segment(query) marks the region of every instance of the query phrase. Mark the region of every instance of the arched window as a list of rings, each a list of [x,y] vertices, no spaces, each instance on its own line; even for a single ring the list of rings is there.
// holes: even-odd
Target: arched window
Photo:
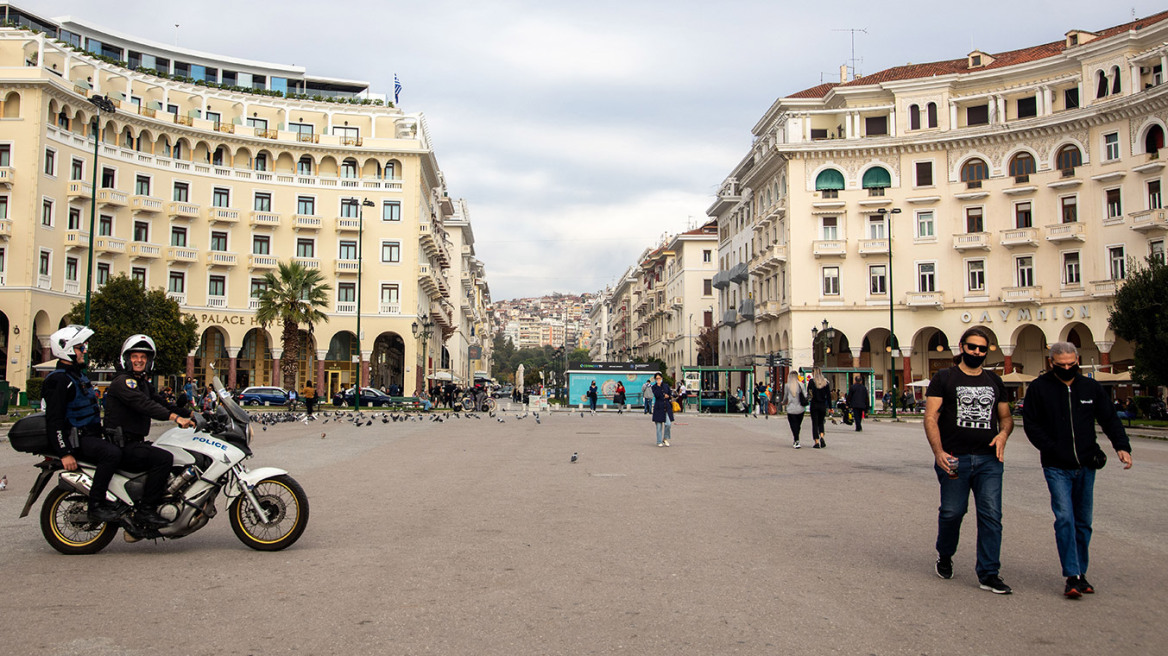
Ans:
[[[869,190],[869,196],[884,196],[884,189],[891,187],[891,180],[889,172],[881,166],[876,166],[867,170],[864,174],[862,180],[862,187]]]
[[[936,102],[930,102],[927,106],[927,126],[930,128],[934,128],[938,127],[938,108]]]
[[[1112,82],[1111,94],[1116,95],[1121,93],[1121,82],[1122,76],[1118,67],[1113,67],[1111,74]]]
[[[313,175],[313,161],[311,156],[305,155],[299,159],[297,167],[297,173],[301,175]]]
[[[839,191],[844,189],[845,186],[843,173],[835,169],[825,169],[816,177],[816,190],[821,191],[824,198],[837,198]]]
[[[1104,71],[1101,70],[1097,72],[1097,92],[1096,99],[1107,97],[1108,93],[1108,81]]]
[[[1028,176],[1036,172],[1036,162],[1033,156],[1026,152],[1020,152],[1011,159],[1009,165],[1009,175],[1014,176],[1015,178]]]
[[[343,160],[340,171],[340,177],[345,178],[353,178],[357,177],[357,164],[356,160],[352,158]]]
[[[226,151],[225,147],[221,146],[215,149],[212,159],[212,165],[217,166],[223,166],[226,158]]]
[[[1056,166],[1065,173],[1072,172],[1077,167],[1082,165],[1081,153],[1077,146],[1069,144],[1060,149],[1056,156]]]
[[[989,177],[989,172],[987,164],[982,160],[978,158],[973,158],[964,164],[961,171],[961,180],[972,186],[980,186],[980,182]]]
[[[1154,125],[1148,131],[1144,140],[1145,152],[1154,156],[1158,156],[1158,152],[1164,145],[1164,131],[1160,126]]]
[[[254,163],[254,170],[263,172],[268,170],[268,154],[265,152],[260,152],[255,156]]]
[[[909,130],[917,130],[921,129],[921,111],[919,106],[915,104],[909,106]]]

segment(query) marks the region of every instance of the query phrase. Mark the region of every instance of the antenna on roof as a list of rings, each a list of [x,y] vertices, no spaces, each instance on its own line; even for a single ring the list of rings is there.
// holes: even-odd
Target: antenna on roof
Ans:
[[[855,53],[855,35],[857,32],[868,33],[866,28],[843,28],[841,29],[835,29],[832,31],[841,32],[849,32],[851,40],[851,58],[848,60],[851,62],[852,80],[859,76],[859,75],[856,65],[857,59]]]

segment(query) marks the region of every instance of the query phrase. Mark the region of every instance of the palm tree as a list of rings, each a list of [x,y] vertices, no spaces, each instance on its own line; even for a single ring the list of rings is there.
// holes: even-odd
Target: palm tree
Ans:
[[[264,278],[264,289],[259,297],[259,306],[256,318],[264,328],[280,321],[283,326],[281,366],[283,374],[283,386],[287,389],[296,389],[299,370],[300,335],[300,325],[307,324],[309,333],[313,332],[315,323],[329,319],[319,308],[327,307],[328,295],[331,289],[318,269],[310,269],[295,261],[278,263],[278,273],[268,272]]]

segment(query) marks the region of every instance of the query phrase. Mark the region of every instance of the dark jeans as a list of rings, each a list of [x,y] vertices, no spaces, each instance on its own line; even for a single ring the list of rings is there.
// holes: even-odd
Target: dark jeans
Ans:
[[[810,407],[811,423],[814,438],[818,439],[824,435],[825,431],[825,421],[827,410],[825,405],[812,404]]]
[[[168,472],[173,463],[173,455],[169,452],[144,441],[128,442],[122,450],[121,469],[131,472],[147,472],[142,498],[135,503],[139,505],[150,508],[155,508],[160,500],[166,484]]]
[[[79,439],[79,448],[74,458],[95,465],[95,471],[89,496],[90,502],[106,501],[106,494],[113,475],[118,468],[122,457],[122,449],[101,437],[94,435],[82,435]]]
[[[976,573],[980,581],[998,574],[1000,569],[1000,550],[1002,537],[1001,508],[1003,463],[993,455],[959,455],[958,478],[950,479],[948,474],[934,463],[934,467],[940,486],[941,504],[939,510],[936,549],[939,555],[951,557],[957,550],[962,520],[967,511],[970,491],[974,496],[977,524]]]
[[[1051,506],[1055,516],[1054,528],[1063,576],[1067,577],[1085,575],[1089,562],[1088,550],[1092,534],[1093,492],[1096,470],[1087,468],[1068,470],[1052,467],[1044,467],[1044,473],[1051,496]]]
[[[793,442],[798,442],[802,424],[804,417],[804,413],[801,412],[797,413],[792,413],[788,412],[787,417],[793,437]]]
[[[852,410],[855,428],[856,431],[862,431],[862,419],[866,409],[854,407],[853,406]]]
[[[309,416],[313,414],[316,403],[316,399],[314,398],[305,397],[304,402],[305,402],[306,412]]]

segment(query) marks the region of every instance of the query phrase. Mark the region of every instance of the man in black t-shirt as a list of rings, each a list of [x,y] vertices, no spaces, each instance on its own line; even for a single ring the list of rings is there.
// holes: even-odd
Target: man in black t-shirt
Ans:
[[[936,548],[939,555],[934,569],[939,577],[949,580],[953,575],[952,557],[958,545],[961,523],[968,507],[969,493],[973,491],[978,525],[976,571],[981,588],[999,594],[1009,594],[1012,590],[999,577],[1002,530],[1001,507],[1004,448],[1013,427],[1013,421],[1000,376],[981,368],[989,350],[989,335],[984,329],[973,327],[962,335],[957,365],[937,372],[927,388],[924,424],[926,436],[935,457],[934,467],[940,486],[940,502]]]

